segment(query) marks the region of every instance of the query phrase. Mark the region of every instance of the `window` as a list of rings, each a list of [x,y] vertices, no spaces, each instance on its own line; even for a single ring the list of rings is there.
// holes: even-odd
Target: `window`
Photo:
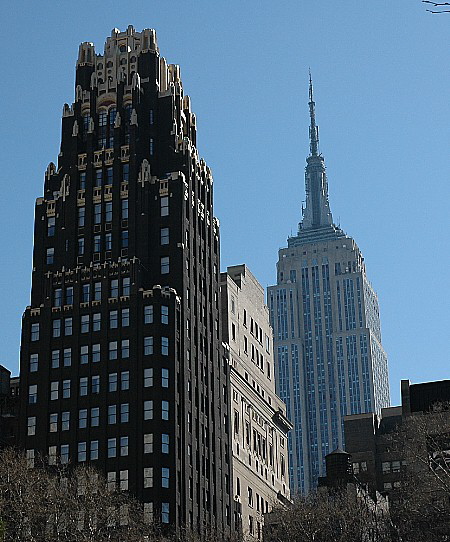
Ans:
[[[117,419],[116,410],[117,410],[116,405],[109,405],[108,408],[108,424],[111,425],[116,424]]]
[[[101,301],[101,282],[95,282],[94,285],[93,299],[96,301]]]
[[[129,403],[122,403],[120,406],[120,421],[121,423],[125,423],[129,422]]]
[[[36,417],[32,416],[34,417],[28,417],[27,420],[27,434],[28,436],[32,436],[35,435],[36,431]]]
[[[169,523],[169,503],[167,503],[163,502],[162,504],[161,502],[161,522],[166,524]]]
[[[96,394],[100,393],[100,376],[98,375],[93,375],[91,378],[91,393]]]
[[[397,473],[400,472],[400,461],[393,461],[392,464],[392,471],[393,473]]]
[[[120,480],[120,484],[119,486],[121,491],[128,490],[128,470],[121,470],[119,473]]]
[[[152,108],[149,112],[149,124],[152,125],[154,124],[154,111]]]
[[[126,248],[129,246],[128,243],[128,230],[123,230],[121,233],[121,246],[122,248]]]
[[[143,441],[144,439],[144,454],[153,453],[153,434],[144,434]]]
[[[112,249],[112,234],[110,233],[106,233],[105,236],[105,250],[107,251],[111,251]]]
[[[39,340],[39,323],[32,323],[31,326],[31,341],[33,341],[34,342]]]
[[[124,163],[122,167],[122,175],[123,181],[128,181],[129,179],[129,165],[128,163]]]
[[[112,341],[110,342],[109,343],[109,360],[116,360],[118,357],[118,348],[117,341]]]
[[[49,265],[54,263],[54,248],[52,247],[48,248],[47,247],[46,256],[46,263]]]
[[[161,371],[161,386],[167,388],[169,387],[169,370],[165,368],[162,368]]]
[[[160,233],[160,241],[161,245],[168,245],[169,243],[169,228],[161,228]]]
[[[129,204],[129,200],[127,199],[122,199],[121,202],[121,218],[124,219],[128,219]]]
[[[118,312],[117,310],[113,310],[109,312],[109,325],[110,329],[114,329],[118,327]]]
[[[161,196],[160,202],[161,216],[168,216],[169,214],[169,200],[168,196],[163,196],[162,198]]]
[[[119,296],[119,283],[118,279],[112,279],[110,283],[110,298],[115,298]]]
[[[170,472],[169,468],[163,467],[162,466],[161,473],[161,486],[164,488],[169,488],[169,482]]]
[[[95,170],[95,187],[101,187],[102,185],[103,177],[103,173],[102,169],[99,169]]]
[[[167,401],[162,401],[161,406],[161,416],[162,420],[169,420],[169,402]]]
[[[59,382],[55,381],[53,381],[51,382],[50,391],[51,391],[50,395],[50,399],[53,400],[57,400],[59,395]]]
[[[92,347],[92,362],[96,363],[101,361],[101,355],[100,344],[93,344]]]
[[[71,382],[70,380],[63,380],[63,387],[62,395],[63,399],[70,398],[70,394]]]
[[[65,411],[61,413],[61,431],[69,431],[70,429],[70,412],[66,411]]]
[[[121,314],[121,326],[124,327],[128,327],[130,322],[129,319],[129,308],[124,308],[126,309],[122,309]]]
[[[27,449],[26,452],[27,466],[30,468],[34,467],[35,451],[34,449]]]
[[[169,307],[164,305],[163,305],[161,307],[161,323],[166,324],[168,324],[169,314]]]
[[[34,372],[38,371],[38,354],[32,354],[30,355],[29,364],[29,370],[30,372]],[[59,355],[59,350],[58,353]]]
[[[153,419],[153,401],[151,400],[147,400],[149,401],[144,401],[144,420],[148,420]]]
[[[84,302],[89,302],[90,300],[90,284],[88,283],[82,285],[82,292],[81,301]]]
[[[88,417],[87,409],[80,409],[79,412],[78,424],[79,428],[86,428],[87,426],[87,415]]]
[[[153,354],[153,337],[144,337],[144,355],[148,355]]]
[[[88,393],[88,378],[86,377],[81,377],[79,381],[79,392],[80,396],[86,396]]]
[[[58,413],[51,413],[49,416],[49,432],[57,432],[58,430]]]
[[[64,332],[65,336],[71,336],[72,334],[72,324],[73,322],[72,317],[69,317],[64,319]]]
[[[121,390],[128,390],[129,388],[129,371],[122,371],[121,374]]]
[[[126,359],[129,358],[130,353],[129,344],[129,339],[125,339],[121,341],[121,357],[122,359]]]
[[[89,332],[90,322],[90,315],[82,315],[81,318],[81,333],[87,333]]]
[[[101,252],[101,236],[99,235],[95,235],[94,238],[94,253],[98,253]]]
[[[108,379],[108,390],[109,392],[113,392],[117,391],[118,383],[117,373],[110,373]]]
[[[95,407],[91,408],[91,427],[98,427],[99,425],[99,407]]]
[[[54,290],[54,301],[53,306],[56,307],[61,307],[62,305],[62,289],[58,288]]]
[[[107,487],[108,491],[115,491],[116,487],[116,472],[108,472],[107,475]]]
[[[164,432],[161,436],[161,452],[164,454],[168,454],[169,452],[169,434],[164,434]]]
[[[60,458],[61,464],[67,464],[69,460],[69,445],[65,444],[62,444],[60,448]]]
[[[152,138],[150,138],[149,143],[149,150],[150,156],[153,156],[154,154],[154,139]]]
[[[161,354],[165,356],[168,356],[169,342],[168,338],[166,337],[161,337]]]
[[[124,437],[120,437],[120,456],[128,456],[128,436],[122,436]]]
[[[79,177],[79,189],[81,190],[85,190],[86,186],[86,172],[80,172]],[[83,119],[84,120],[89,117],[84,116]]]
[[[148,368],[144,369],[144,387],[149,387],[153,386],[153,368]]]
[[[109,438],[107,442],[107,457],[110,458],[116,457],[116,438]]]
[[[249,485],[248,487],[248,506],[253,507],[253,491],[251,487]]]
[[[125,296],[129,296],[130,294],[130,277],[124,277],[122,280],[122,295]]]
[[[90,442],[90,460],[97,460],[98,458],[99,448],[99,444],[98,440],[94,440]]]
[[[90,346],[84,345],[80,347],[80,364],[87,364],[89,360],[89,347]]]
[[[65,293],[66,299],[65,297],[66,305],[73,305],[73,287],[66,287],[66,291]]]
[[[112,167],[108,167],[106,170],[106,184],[108,185],[112,185],[113,183],[113,169]]]
[[[383,474],[386,474],[391,472],[391,466],[390,462],[382,462],[382,470]]]
[[[101,327],[101,313],[94,313],[93,316],[92,326],[92,330],[93,332],[98,331],[100,331]]]
[[[78,255],[83,255],[84,253],[84,238],[82,237],[78,239]]]
[[[102,207],[101,203],[98,203],[94,205],[94,224],[101,224],[102,218]]]
[[[153,467],[148,467],[144,468],[144,488],[148,488],[153,487]]]
[[[160,263],[161,265],[161,274],[168,274],[169,272],[170,265],[169,264],[169,257],[161,257]]]
[[[59,319],[55,319],[57,320],[53,320],[52,329],[52,335],[55,339],[56,338],[61,336],[61,320]]]
[[[85,208],[84,206],[82,207],[78,207],[78,227],[84,227],[85,223]]]
[[[146,324],[153,323],[153,306],[151,305],[146,305],[148,306],[144,306],[144,323]]]
[[[52,350],[52,369],[57,369],[59,366],[59,350]]]

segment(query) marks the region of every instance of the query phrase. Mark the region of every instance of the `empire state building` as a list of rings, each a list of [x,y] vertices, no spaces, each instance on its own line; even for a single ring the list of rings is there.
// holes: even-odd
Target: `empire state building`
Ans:
[[[367,277],[364,259],[356,242],[334,223],[328,199],[328,189],[324,159],[319,152],[319,141],[312,82],[310,78],[309,95],[310,125],[310,149],[305,174],[306,206],[296,235],[288,238],[288,246],[280,249],[277,267],[277,284],[268,288],[268,302],[274,334],[274,346],[277,374],[277,393],[286,404],[288,417],[294,425],[289,438],[290,488],[293,493],[306,493],[317,485],[318,478],[325,474],[324,456],[337,448],[345,446],[343,429],[344,415],[378,411],[389,405],[388,361],[381,340],[380,321],[377,295]]]

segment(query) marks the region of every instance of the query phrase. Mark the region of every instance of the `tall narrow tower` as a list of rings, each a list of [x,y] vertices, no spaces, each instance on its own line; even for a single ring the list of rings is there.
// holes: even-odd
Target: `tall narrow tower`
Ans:
[[[137,495],[144,503],[148,515],[163,523],[203,530],[207,525],[220,532],[229,530],[231,519],[230,441],[225,421],[229,419],[227,400],[227,364],[222,361],[219,301],[219,224],[213,213],[213,182],[211,172],[196,150],[196,119],[182,85],[179,68],[160,57],[154,30],[137,32],[130,26],[124,33],[114,28],[102,54],[96,54],[92,43],[81,43],[76,69],[75,102],[63,108],[61,147],[57,166],[50,162],[45,175],[44,194],[36,202],[31,304],[24,312],[21,359],[21,442],[31,460],[38,452],[48,456],[50,463],[80,463],[88,461],[104,471],[109,481]]]
[[[328,188],[323,157],[319,152],[319,141],[312,82],[310,77],[309,92],[310,128],[310,154],[307,159],[305,179],[306,203],[296,236],[288,238],[288,248],[280,248],[277,269],[277,284],[268,288],[268,301],[273,329],[277,372],[277,392],[287,406],[287,415],[294,425],[289,437],[291,491],[305,493],[316,486],[318,478],[325,473],[324,457],[338,447],[344,447],[343,422],[344,415],[376,411],[389,405],[389,391],[387,357],[382,347],[377,295],[368,281],[363,257],[355,241],[334,224],[328,200]]]

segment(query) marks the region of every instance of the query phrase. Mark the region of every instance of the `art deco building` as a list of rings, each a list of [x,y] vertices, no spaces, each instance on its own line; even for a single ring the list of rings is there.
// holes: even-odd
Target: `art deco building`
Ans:
[[[219,296],[219,225],[213,214],[213,180],[210,170],[196,149],[196,119],[182,85],[179,66],[167,64],[159,53],[154,30],[146,29],[139,33],[130,26],[124,33],[114,28],[102,54],[97,54],[92,43],[81,43],[76,68],[75,101],[63,108],[61,145],[57,165],[50,163],[46,171],[43,196],[36,200],[31,304],[23,315],[21,366],[21,441],[31,461],[38,453],[47,454],[49,462],[92,463],[105,472],[109,482],[135,494],[144,502],[147,514],[164,523],[227,531],[231,523],[231,483],[229,434],[224,423],[228,418],[227,392],[228,368],[222,357]]]
[[[268,302],[274,334],[277,392],[287,406],[287,417],[295,424],[289,438],[291,492],[307,492],[317,485],[318,477],[325,474],[325,456],[338,447],[344,448],[343,421],[346,414],[378,411],[389,405],[389,392],[387,358],[381,342],[380,322],[377,296],[366,276],[364,259],[355,241],[344,233],[333,221],[328,199],[328,190],[324,160],[318,149],[318,129],[316,125],[312,83],[310,81],[310,155],[307,159],[306,174],[306,205],[297,235],[289,238],[287,248],[280,248],[277,269],[277,284],[268,288]]]
[[[226,344],[230,368],[233,482],[235,507],[246,540],[261,540],[264,517],[276,503],[283,505],[289,502],[287,433],[292,427],[286,416],[286,407],[275,392],[272,330],[269,321],[268,309],[264,302],[264,289],[245,265],[227,267],[227,272],[221,274],[221,286],[223,338]]]

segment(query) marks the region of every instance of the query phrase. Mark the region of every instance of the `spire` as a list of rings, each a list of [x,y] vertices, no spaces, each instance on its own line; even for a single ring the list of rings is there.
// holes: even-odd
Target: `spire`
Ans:
[[[315,116],[315,103],[313,97],[313,87],[311,73],[309,71],[309,100],[310,122],[309,134],[310,140],[310,154],[307,159],[307,163],[305,177],[306,199],[306,205],[303,211],[303,217],[302,221],[299,225],[299,233],[308,230],[314,230],[326,227],[332,226],[333,222],[328,199],[328,188],[325,170],[324,158],[318,150],[319,139]]]
[[[309,131],[310,141],[310,156],[318,156],[318,148],[319,140],[318,127],[316,126],[315,115],[315,103],[313,97],[313,87],[311,74],[311,70],[309,70],[309,100],[310,122],[310,127]]]

